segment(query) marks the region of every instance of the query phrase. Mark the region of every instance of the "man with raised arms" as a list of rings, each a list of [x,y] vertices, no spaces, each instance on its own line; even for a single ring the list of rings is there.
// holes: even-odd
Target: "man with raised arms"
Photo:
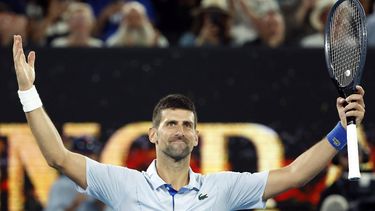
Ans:
[[[145,172],[141,172],[124,167],[102,164],[76,153],[68,151],[64,146],[58,132],[42,106],[41,101],[34,85],[35,76],[34,65],[36,56],[34,51],[29,53],[27,59],[24,55],[21,36],[14,36],[13,55],[19,89],[18,93],[29,125],[45,158],[50,166],[65,174],[79,186],[79,190],[100,200],[116,210],[230,210],[264,208],[266,200],[286,190],[303,186],[319,173],[346,144],[346,118],[350,116],[355,117],[358,124],[362,121],[365,111],[365,106],[363,98],[364,90],[358,85],[357,92],[344,99],[339,97],[336,104],[340,121],[328,135],[298,157],[294,162],[282,168],[258,173],[249,173],[223,172],[204,175],[193,172],[189,166],[192,149],[198,144],[197,117],[194,105],[191,100],[182,95],[169,95],[161,99],[153,110],[152,126],[149,130],[149,138],[156,148],[156,158]]]

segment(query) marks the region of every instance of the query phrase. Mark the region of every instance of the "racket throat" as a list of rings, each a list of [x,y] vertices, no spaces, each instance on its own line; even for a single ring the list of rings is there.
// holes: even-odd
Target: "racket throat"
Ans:
[[[355,87],[354,81],[352,82],[348,85],[345,87],[341,87],[336,81],[337,85],[337,86],[340,97],[346,98],[351,95],[355,93],[356,93],[356,87],[355,89],[356,85]]]

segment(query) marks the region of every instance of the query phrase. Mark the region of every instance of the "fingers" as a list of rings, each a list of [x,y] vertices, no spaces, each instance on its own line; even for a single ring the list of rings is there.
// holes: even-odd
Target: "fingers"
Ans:
[[[14,60],[17,61],[21,57],[19,56],[23,53],[22,44],[22,40],[21,36],[17,35],[14,35],[13,52]]]
[[[358,101],[363,101],[363,95],[357,94],[353,94],[349,96],[345,99],[347,102]]]
[[[346,117],[354,117],[357,124],[360,124],[361,123],[363,118],[364,118],[364,111],[352,110],[347,112],[346,113]]]
[[[357,111],[364,112],[365,110],[365,105],[363,99],[364,98],[360,95],[358,95],[354,94],[356,95],[351,95],[351,97],[346,99],[342,98],[341,97],[337,98],[337,108],[339,111],[341,110],[348,114],[349,111]]]
[[[34,69],[35,60],[36,56],[34,51],[31,51],[28,56],[28,63],[30,67]]]
[[[12,47],[13,51],[13,57],[15,57],[17,51],[16,48],[17,39],[15,34],[13,37],[13,49]]]
[[[22,39],[20,35],[14,35],[13,38],[13,56],[16,56],[17,52],[18,54],[18,50],[21,46],[22,49]]]
[[[349,104],[345,106],[344,110],[348,115],[349,111],[357,111],[364,112],[365,110],[365,108],[361,105],[359,103],[353,102],[355,103],[349,103]]]
[[[26,59],[22,48],[18,50],[17,57],[16,57],[18,61],[18,63],[19,61],[21,65],[26,63]]]
[[[336,101],[336,104],[338,108],[344,108],[345,106],[346,100],[344,98],[340,97],[338,97]]]
[[[352,102],[356,102],[360,104],[364,109],[365,107],[365,106],[363,97],[365,93],[364,89],[360,86],[356,86],[357,91],[358,92],[349,96],[345,99],[348,103]]]
[[[345,128],[347,124],[346,120],[346,116],[344,108],[346,104],[346,102],[344,98],[338,97],[336,103],[336,105],[338,113],[341,123]]]
[[[357,123],[361,122],[364,116],[365,112],[365,106],[363,98],[364,92],[364,91],[361,87],[357,87],[358,94],[353,94],[351,95],[345,99],[341,98],[338,98],[337,107],[340,114],[341,112],[340,119],[342,119],[341,116],[345,115],[346,119],[348,117],[355,117]]]
[[[346,117],[358,117],[356,118],[361,117],[363,116],[363,111],[353,110],[346,112]]]
[[[358,85],[357,84],[356,89],[358,93],[359,94],[363,96],[364,96],[365,92],[364,89],[360,86]]]
[[[14,63],[16,70],[17,71],[21,69],[26,62],[26,60],[22,45],[22,37],[19,35],[14,35],[13,40],[14,38],[13,45],[13,51]],[[29,60],[31,61],[30,65],[34,65],[35,59],[35,52],[30,52],[28,61]]]
[[[22,43],[22,37],[19,35],[14,35],[13,40],[14,40],[13,43],[13,55],[15,55],[18,51],[18,50],[23,48]]]
[[[360,124],[361,123],[364,116],[364,113],[360,111],[350,111],[346,113],[346,117],[354,117],[357,124]]]
[[[14,39],[13,44],[13,50],[14,64],[19,90],[27,90],[31,88],[34,82],[35,78],[34,66],[35,62],[35,52],[31,51],[28,55],[27,61],[26,62],[26,58],[22,45],[22,40],[21,36],[17,35],[16,35],[12,38]]]
[[[22,66],[22,52],[23,54],[22,50],[18,49],[16,52],[16,54],[14,58],[14,63],[16,71],[16,72],[21,70]]]

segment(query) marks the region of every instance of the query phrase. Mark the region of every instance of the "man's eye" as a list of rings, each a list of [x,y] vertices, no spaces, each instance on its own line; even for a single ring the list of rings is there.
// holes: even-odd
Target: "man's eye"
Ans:
[[[170,126],[175,126],[177,124],[174,122],[168,122],[167,125]]]
[[[185,123],[185,125],[184,123],[185,127],[192,128],[194,126],[190,123]]]

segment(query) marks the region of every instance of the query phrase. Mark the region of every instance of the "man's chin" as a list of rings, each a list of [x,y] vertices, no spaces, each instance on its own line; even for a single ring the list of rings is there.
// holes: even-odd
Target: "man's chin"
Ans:
[[[179,161],[184,159],[188,157],[190,153],[187,152],[189,151],[185,148],[186,149],[179,149],[169,150],[166,152],[164,152],[165,154],[176,161]]]

